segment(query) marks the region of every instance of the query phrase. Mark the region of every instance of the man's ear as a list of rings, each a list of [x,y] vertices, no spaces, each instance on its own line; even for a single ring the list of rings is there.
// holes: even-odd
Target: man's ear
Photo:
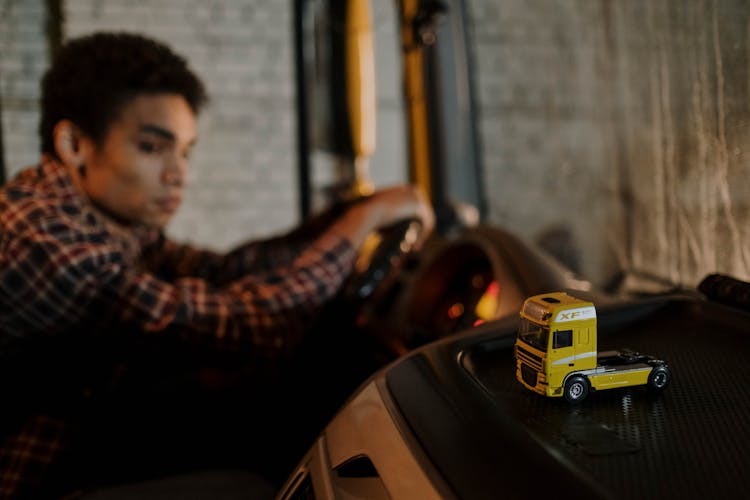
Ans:
[[[69,120],[61,120],[55,126],[53,130],[53,139],[55,151],[60,159],[66,166],[77,167],[86,163],[86,149],[84,146],[85,138],[82,132],[74,123]]]

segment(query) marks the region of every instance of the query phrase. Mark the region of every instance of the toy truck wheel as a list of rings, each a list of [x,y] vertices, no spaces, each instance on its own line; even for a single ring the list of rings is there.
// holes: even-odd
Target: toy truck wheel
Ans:
[[[587,379],[581,376],[574,376],[566,381],[564,391],[564,396],[567,401],[571,403],[576,403],[585,399],[589,391],[589,383]]]
[[[647,385],[650,390],[656,392],[663,390],[668,384],[671,378],[670,372],[667,366],[661,366],[654,367],[649,376]]]

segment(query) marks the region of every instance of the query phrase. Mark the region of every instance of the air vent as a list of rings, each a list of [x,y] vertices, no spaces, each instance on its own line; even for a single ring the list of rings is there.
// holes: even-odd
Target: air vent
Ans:
[[[380,477],[372,462],[367,456],[361,455],[348,460],[335,468],[335,470],[339,477],[344,478],[357,478]]]

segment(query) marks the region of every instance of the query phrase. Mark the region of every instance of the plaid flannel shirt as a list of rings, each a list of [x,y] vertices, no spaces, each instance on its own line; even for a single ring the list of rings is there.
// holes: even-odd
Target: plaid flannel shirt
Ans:
[[[255,354],[272,358],[288,352],[300,342],[311,319],[324,303],[334,296],[354,264],[356,251],[346,239],[322,232],[300,231],[242,246],[225,255],[173,243],[157,231],[144,228],[125,228],[100,212],[78,193],[65,167],[45,157],[39,166],[24,170],[0,190],[0,350],[17,340],[33,336],[52,337],[75,329],[78,324],[100,324],[105,335],[107,325],[128,325],[147,335],[165,335],[174,330],[187,342],[211,342],[220,348],[250,348]],[[20,428],[10,435],[0,433],[0,499],[30,492],[35,483],[43,482],[45,471],[65,447],[65,422],[45,414],[29,415]]]

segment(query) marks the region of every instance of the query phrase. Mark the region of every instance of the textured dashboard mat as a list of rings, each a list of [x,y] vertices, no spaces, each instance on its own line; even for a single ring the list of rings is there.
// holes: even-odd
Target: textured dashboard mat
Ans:
[[[499,408],[503,408],[545,448],[568,467],[575,467],[615,498],[703,498],[750,497],[750,315],[703,300],[673,300],[651,308],[638,305],[610,312],[605,308],[599,311],[599,350],[629,348],[668,361],[672,374],[670,385],[661,394],[651,395],[643,386],[594,392],[580,405],[571,405],[561,398],[547,398],[527,391],[515,381],[512,342],[481,342],[466,348],[463,365]],[[539,470],[539,479],[543,480],[546,472]],[[535,464],[518,464],[524,468]]]

